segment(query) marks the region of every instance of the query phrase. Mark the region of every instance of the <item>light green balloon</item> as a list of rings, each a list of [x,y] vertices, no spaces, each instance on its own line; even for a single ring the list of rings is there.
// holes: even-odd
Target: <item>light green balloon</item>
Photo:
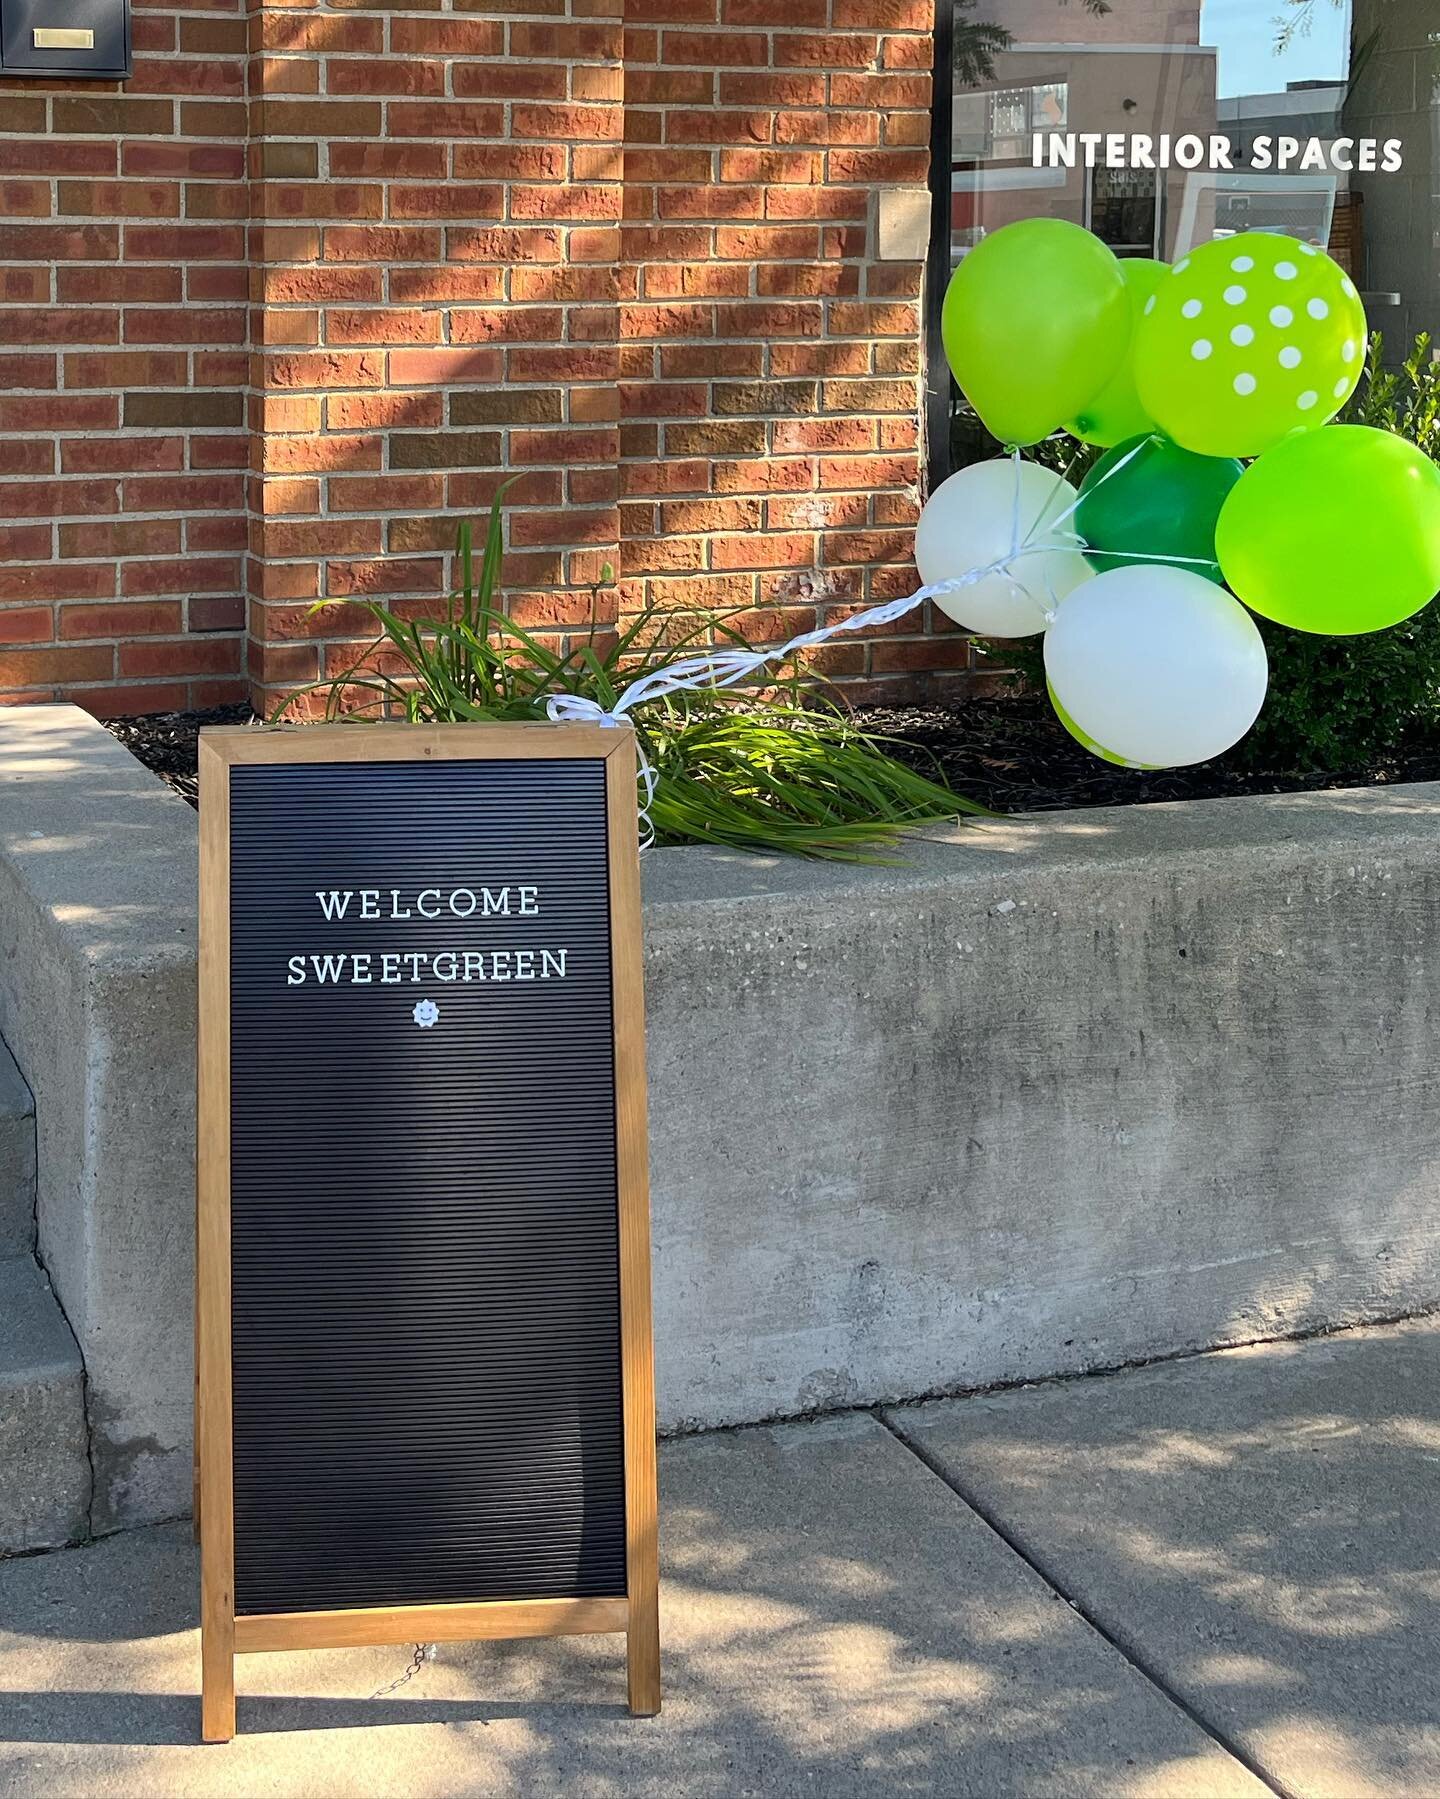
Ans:
[[[1084,732],[1068,713],[1058,699],[1052,684],[1048,679],[1046,683],[1048,696],[1059,720],[1069,734],[1091,754],[1111,764],[1133,770],[1149,770],[1158,766],[1131,761],[1105,748]]]
[[[1224,504],[1216,532],[1217,554],[1227,585],[1252,610],[1293,629],[1324,635],[1354,635],[1388,628],[1421,610],[1440,590],[1440,468],[1411,443],[1388,432],[1360,426],[1333,426],[1323,431],[1292,438],[1267,452],[1247,470]]]
[[[1118,370],[1131,337],[1130,308],[1120,262],[1103,243],[1080,227],[1060,219],[1038,218],[1013,222],[985,238],[967,254],[952,276],[942,310],[942,338],[954,377],[987,428],[1004,445],[1029,445],[1045,439],[1067,419],[1077,416]]]
[[[1140,400],[1134,382],[1133,342],[1115,375],[1078,416],[1067,423],[1066,430],[1089,444],[1109,448],[1154,430],[1154,422]],[[1120,259],[1120,266],[1130,303],[1133,333],[1137,333],[1143,308],[1169,270],[1167,264],[1150,258]]]
[[[1316,430],[1333,418],[1353,393],[1364,367],[1367,321],[1355,285],[1336,262],[1312,246],[1275,233],[1248,232],[1202,244],[1176,263],[1145,305],[1136,335],[1133,371],[1139,398],[1161,429],[1184,448],[1203,456],[1248,458],[1259,455],[1293,433]]]

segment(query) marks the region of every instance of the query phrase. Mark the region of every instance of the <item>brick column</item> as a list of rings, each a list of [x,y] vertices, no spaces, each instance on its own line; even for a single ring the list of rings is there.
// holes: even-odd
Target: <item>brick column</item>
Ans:
[[[921,264],[879,262],[875,237],[876,196],[887,185],[922,186],[927,178],[933,23],[931,0],[626,0],[624,301],[622,327],[624,604],[751,609],[735,623],[755,641],[770,641],[903,592],[913,581],[912,528],[918,510]],[[959,675],[970,660],[958,636],[930,638],[924,611],[881,639],[826,647],[814,659],[828,674],[853,682],[855,698],[894,689],[888,678],[924,669]]]
[[[313,601],[378,595],[408,613],[432,609],[451,578],[456,525],[485,512],[505,471],[521,475],[507,496],[511,610],[519,622],[558,629],[586,620],[600,566],[618,561],[617,282],[621,120],[620,21],[584,0],[564,0],[564,12],[519,7],[509,16],[373,5],[332,13],[251,0],[252,264],[250,670],[257,705],[269,706],[286,688],[348,667],[365,635],[364,615],[342,605],[310,618]]]
[[[245,337],[244,26],[240,0],[134,0],[134,75],[127,84],[0,78],[0,701],[69,697],[102,713],[202,706],[239,697],[242,604]]]

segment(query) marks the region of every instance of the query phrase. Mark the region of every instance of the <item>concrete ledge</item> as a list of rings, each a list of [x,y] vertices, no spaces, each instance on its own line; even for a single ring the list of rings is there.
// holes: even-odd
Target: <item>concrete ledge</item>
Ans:
[[[35,1097],[38,1252],[84,1356],[95,1481],[93,1527],[176,1515],[189,1507],[193,1202],[196,822],[194,812],[87,715],[70,706],[14,707],[0,718],[0,1030]]]
[[[1430,945],[1440,896],[1440,785],[1050,815],[938,834],[895,870],[811,866],[684,850],[645,858],[659,1403],[666,1428],[722,1424],[1028,1378],[1425,1309],[1440,1304],[1439,953]],[[101,1525],[182,1510],[188,1501],[195,816],[97,726],[70,708],[24,708],[0,720],[0,1024],[35,1095],[40,1138],[40,1248],[87,1358]]]
[[[647,948],[660,1406],[666,1426],[711,1425],[1043,1376],[1431,1308],[1440,1302],[1440,1064],[1434,1039],[1440,1015],[1440,784],[1064,813],[963,829],[918,846],[904,869],[859,871],[674,850],[647,858]]]

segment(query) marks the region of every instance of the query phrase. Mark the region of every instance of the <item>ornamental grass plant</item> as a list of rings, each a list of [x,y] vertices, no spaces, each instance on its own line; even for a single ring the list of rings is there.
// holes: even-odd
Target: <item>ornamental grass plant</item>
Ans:
[[[783,667],[767,676],[764,698],[707,688],[649,700],[627,715],[655,781],[648,815],[658,844],[703,843],[753,851],[861,861],[889,859],[904,831],[988,810],[890,756],[884,740],[857,727],[823,681],[797,667]],[[503,551],[502,498],[496,497],[478,565],[468,524],[458,534],[460,586],[449,595],[441,618],[403,619],[379,602],[363,602],[378,634],[347,672],[296,691],[274,713],[277,720],[308,696],[322,695],[327,720],[396,718],[415,723],[544,719],[552,695],[585,697],[609,712],[633,682],[714,648],[751,647],[720,616],[647,611],[618,631],[591,629],[585,639],[560,650],[513,622],[497,603]]]

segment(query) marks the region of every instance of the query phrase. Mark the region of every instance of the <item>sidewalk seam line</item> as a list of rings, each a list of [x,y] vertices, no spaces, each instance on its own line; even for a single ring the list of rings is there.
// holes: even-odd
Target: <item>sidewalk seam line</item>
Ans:
[[[993,1513],[992,1509],[965,1489],[946,1467],[907,1431],[888,1416],[889,1407],[876,1407],[873,1414],[895,1440],[929,1470],[1060,1599],[1093,1631],[1121,1656],[1137,1673],[1189,1719],[1214,1744],[1243,1767],[1278,1799],[1303,1799],[1302,1795],[1265,1770],[1251,1755],[1206,1718],[1160,1674],[1108,1627]]]

